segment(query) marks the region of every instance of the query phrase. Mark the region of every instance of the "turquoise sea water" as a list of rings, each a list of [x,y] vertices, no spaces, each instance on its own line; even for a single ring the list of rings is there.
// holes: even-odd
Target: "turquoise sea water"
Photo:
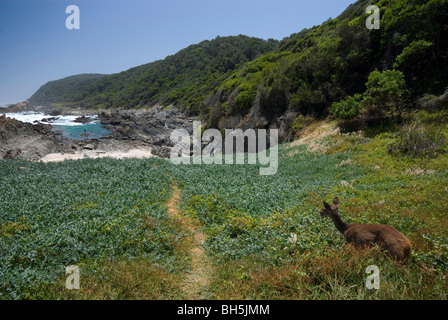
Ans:
[[[61,131],[64,138],[70,138],[74,140],[93,139],[100,139],[102,136],[110,134],[110,131],[102,127],[102,125],[98,122],[85,124],[65,126],[63,125],[53,125],[53,130],[57,131]],[[84,129],[87,135],[86,137],[84,134]]]
[[[79,115],[58,116],[56,120],[49,123],[44,120],[52,116],[37,112],[22,112],[20,113],[6,113],[7,117],[13,118],[23,122],[34,123],[38,121],[52,125],[54,131],[61,131],[63,137],[76,140],[91,139],[99,139],[105,135],[109,135],[110,131],[104,128],[96,117],[94,117],[92,122],[85,124],[73,122]]]

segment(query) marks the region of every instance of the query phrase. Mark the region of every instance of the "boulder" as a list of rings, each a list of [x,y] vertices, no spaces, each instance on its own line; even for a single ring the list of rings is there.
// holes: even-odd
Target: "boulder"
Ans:
[[[78,123],[87,124],[85,123],[89,123],[93,120],[91,119],[93,118],[87,117],[84,115],[82,115],[82,116],[75,119],[74,122]]]
[[[18,157],[22,152],[23,151],[19,148],[15,148],[6,152],[3,158],[3,159],[8,160],[14,159]]]
[[[84,146],[83,149],[86,150],[94,150],[95,148],[96,147],[92,144],[88,144]]]
[[[59,119],[59,117],[51,117],[47,118],[43,118],[42,120],[39,121],[42,122],[51,123]]]
[[[156,156],[163,158],[167,158],[166,159],[170,158],[170,155],[171,149],[166,147],[158,146],[153,146],[151,150],[151,153]]]

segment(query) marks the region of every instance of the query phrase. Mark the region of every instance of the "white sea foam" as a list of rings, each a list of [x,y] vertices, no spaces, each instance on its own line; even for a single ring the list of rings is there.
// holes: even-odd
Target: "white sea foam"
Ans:
[[[6,117],[10,117],[23,122],[32,123],[39,121],[43,123],[51,124],[57,126],[77,126],[84,125],[81,123],[77,123],[73,121],[80,116],[72,115],[57,116],[55,117],[47,114],[36,112],[21,112],[19,113],[6,113]],[[42,122],[41,120],[47,118],[59,118],[52,122]],[[91,123],[97,123],[98,121],[96,116],[91,117],[94,119]]]

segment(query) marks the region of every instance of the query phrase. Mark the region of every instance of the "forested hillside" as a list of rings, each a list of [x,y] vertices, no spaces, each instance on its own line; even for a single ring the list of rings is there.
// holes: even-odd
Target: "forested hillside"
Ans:
[[[404,98],[410,103],[421,97],[426,93],[442,94],[448,84],[448,1],[444,0],[392,0],[370,1],[362,0],[352,5],[337,18],[284,39],[276,51],[258,58],[237,71],[219,85],[204,111],[214,123],[218,123],[219,119],[233,115],[245,116],[251,110],[266,118],[269,122],[288,111],[306,115],[320,116],[327,115],[333,103],[349,95],[365,91],[369,74],[374,71],[395,70],[403,73],[407,90]],[[368,30],[365,25],[369,14],[365,13],[366,7],[371,3],[376,4],[381,10],[380,30]]]
[[[61,95],[51,95],[51,99],[41,99],[42,96],[48,96],[48,84],[42,87],[28,100],[33,104],[49,104],[62,102],[66,105],[89,107],[108,107],[131,108],[159,103],[168,104],[173,103],[199,113],[198,107],[211,90],[220,83],[220,80],[245,63],[252,60],[257,56],[272,50],[277,46],[278,42],[272,39],[267,41],[240,35],[233,37],[219,37],[210,41],[206,40],[196,45],[192,45],[165,59],[133,68],[123,72],[107,76],[93,83],[89,82],[83,82],[83,87],[79,86],[67,94],[63,91]],[[52,88],[58,86],[67,87],[67,80],[52,81]]]
[[[102,74],[81,74],[79,75],[71,76],[58,80],[49,82],[44,85],[31,97],[27,100],[34,105],[47,105],[67,102],[72,100],[81,92],[88,89],[94,82],[106,76]]]

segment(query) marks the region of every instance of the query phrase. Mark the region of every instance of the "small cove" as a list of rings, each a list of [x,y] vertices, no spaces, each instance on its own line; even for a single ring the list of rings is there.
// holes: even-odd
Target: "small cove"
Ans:
[[[104,128],[96,116],[92,117],[92,121],[84,124],[75,122],[75,119],[79,117],[78,115],[67,115],[53,116],[38,112],[22,112],[18,113],[6,113],[6,116],[23,122],[34,123],[39,122],[52,125],[54,131],[61,131],[63,138],[69,138],[74,140],[95,139],[99,139],[103,136],[110,134],[110,131]]]

